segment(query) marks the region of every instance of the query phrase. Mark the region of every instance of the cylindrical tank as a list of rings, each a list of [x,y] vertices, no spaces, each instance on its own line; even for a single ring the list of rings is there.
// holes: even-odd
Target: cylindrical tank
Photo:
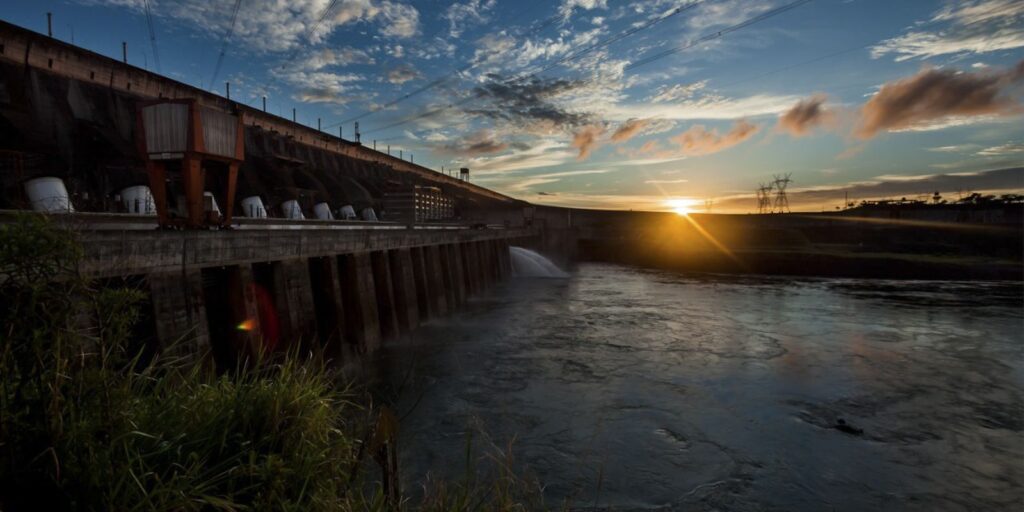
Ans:
[[[321,202],[314,205],[313,210],[315,215],[317,219],[324,220],[335,220],[329,205],[325,202]]]
[[[144,185],[138,185],[125,188],[121,191],[120,196],[122,204],[128,213],[140,215],[152,215],[156,213],[155,204],[150,188]]]
[[[340,215],[343,220],[356,220],[357,218],[355,211],[353,206],[349,205],[344,205],[340,210]]]
[[[378,220],[375,212],[372,208],[369,207],[362,209],[361,214],[363,221],[376,221]]]
[[[297,200],[292,199],[284,202],[281,207],[285,218],[295,220],[304,220],[305,218],[301,208]]]
[[[53,177],[41,177],[26,181],[24,185],[26,193],[34,211],[56,213],[62,212],[67,213],[73,213],[74,209],[63,181],[59,178]]]
[[[211,211],[216,213],[219,215],[221,212],[217,203],[215,197],[212,192],[204,191],[204,211]]]
[[[263,202],[260,196],[250,196],[242,199],[241,204],[244,216],[251,218],[266,218],[267,216],[266,210]]]

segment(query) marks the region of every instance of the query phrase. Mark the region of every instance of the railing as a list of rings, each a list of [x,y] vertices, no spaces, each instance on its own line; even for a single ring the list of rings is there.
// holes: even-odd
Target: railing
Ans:
[[[485,225],[464,223],[443,223],[409,224],[401,222],[387,221],[333,220],[306,219],[298,220],[275,218],[256,218],[234,217],[230,228],[236,230],[399,230],[406,229],[429,230],[462,230],[486,227],[486,229],[506,229],[505,225],[498,224]],[[122,213],[76,212],[72,214],[50,214],[52,218],[63,224],[85,230],[114,230],[131,231],[154,230],[158,228],[156,216]],[[16,215],[35,212],[16,210],[0,210],[0,223],[11,222]]]

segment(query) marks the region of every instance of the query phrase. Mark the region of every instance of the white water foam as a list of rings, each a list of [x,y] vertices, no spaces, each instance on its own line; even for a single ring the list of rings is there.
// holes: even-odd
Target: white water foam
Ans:
[[[567,278],[568,274],[557,267],[553,262],[536,252],[531,250],[520,247],[510,246],[510,251],[512,267],[515,276],[526,277]]]

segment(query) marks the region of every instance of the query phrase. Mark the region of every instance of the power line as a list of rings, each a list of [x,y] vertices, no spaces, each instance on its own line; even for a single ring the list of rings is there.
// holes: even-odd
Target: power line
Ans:
[[[241,0],[236,0],[233,7],[230,25],[228,30],[223,39],[221,48],[209,86],[211,88],[214,86],[220,71],[227,48],[234,31],[241,4]]]
[[[554,68],[564,63],[581,57],[597,49],[602,48],[633,35],[638,32],[644,30],[669,19],[677,15],[694,8],[705,1],[703,0],[696,0],[686,5],[677,7],[666,14],[660,17],[653,18],[642,24],[631,28],[605,40],[568,55],[552,63],[550,63],[538,70],[527,75],[524,79],[527,79]],[[511,82],[514,83],[522,79],[516,78]]]
[[[453,79],[451,75],[445,75],[434,80],[375,108],[369,109],[355,116],[328,125],[324,128],[329,128],[362,119],[441,85]],[[539,32],[561,19],[561,16],[556,14],[544,20],[524,35],[527,37]],[[478,59],[455,70],[451,73],[457,76],[477,66],[487,59]],[[521,12],[512,19],[514,20],[519,18],[538,5],[536,3]],[[433,34],[435,35],[442,30],[438,30]],[[498,52],[492,52],[492,56]]]
[[[688,43],[659,52],[651,56],[632,63],[624,67],[625,72],[661,59],[684,51],[709,41],[720,38],[730,33],[760,22],[801,6],[813,0],[797,0],[792,2],[758,15],[739,23],[730,26],[716,32],[710,33]]]
[[[150,40],[156,68],[158,73],[162,73],[159,58],[158,48],[151,11],[150,3],[149,0],[144,0],[144,10],[149,32]]]
[[[716,86],[717,87],[727,87],[755,80],[814,63],[830,59],[859,50],[872,47],[876,45],[878,41],[872,40],[871,42],[847,48],[772,70]],[[979,17],[985,17],[1000,11],[1008,11],[1013,8],[1002,5],[978,14]],[[937,19],[930,22],[915,26],[914,29],[920,31],[945,22],[945,19]],[[862,84],[853,84],[853,86],[858,86]]]
[[[705,0],[697,0],[687,5],[678,7],[659,17],[650,19],[645,23],[621,32],[613,36],[568,55],[533,72],[515,77],[505,81],[502,85],[511,85],[534,77],[557,66],[585,55],[599,48],[605,47],[664,21],[696,6]],[[472,101],[473,97],[469,96],[461,101],[436,109],[426,112],[387,126],[368,131],[367,133],[383,130],[437,114],[455,106],[459,106]]]
[[[813,0],[796,0],[788,4],[753,17],[715,32],[707,34],[689,43],[660,52],[655,55],[633,63],[624,67],[624,70],[630,70],[655,61],[684,51],[703,43],[723,36],[763,21],[796,8],[812,1]],[[435,115],[450,108],[463,105],[476,98],[470,96],[462,100],[443,107],[430,110],[385,126],[366,131],[367,134],[392,128]],[[587,82],[595,80],[591,78]],[[526,77],[537,75],[533,74]]]

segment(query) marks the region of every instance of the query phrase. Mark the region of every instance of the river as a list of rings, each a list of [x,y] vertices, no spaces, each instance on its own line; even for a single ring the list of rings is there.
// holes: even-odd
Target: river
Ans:
[[[425,324],[410,339],[391,345],[380,354],[381,379],[396,395],[395,409],[402,416],[401,465],[407,488],[416,488],[423,474],[456,479],[464,473],[467,430],[477,431],[475,457],[486,453],[483,433],[502,448],[511,439],[516,463],[542,482],[549,505],[569,498],[573,507],[633,510],[1020,510],[1024,503],[1024,292],[1019,284],[821,279],[680,275],[613,265],[583,264],[566,279],[513,278],[450,318]],[[836,429],[842,419],[851,429]]]

